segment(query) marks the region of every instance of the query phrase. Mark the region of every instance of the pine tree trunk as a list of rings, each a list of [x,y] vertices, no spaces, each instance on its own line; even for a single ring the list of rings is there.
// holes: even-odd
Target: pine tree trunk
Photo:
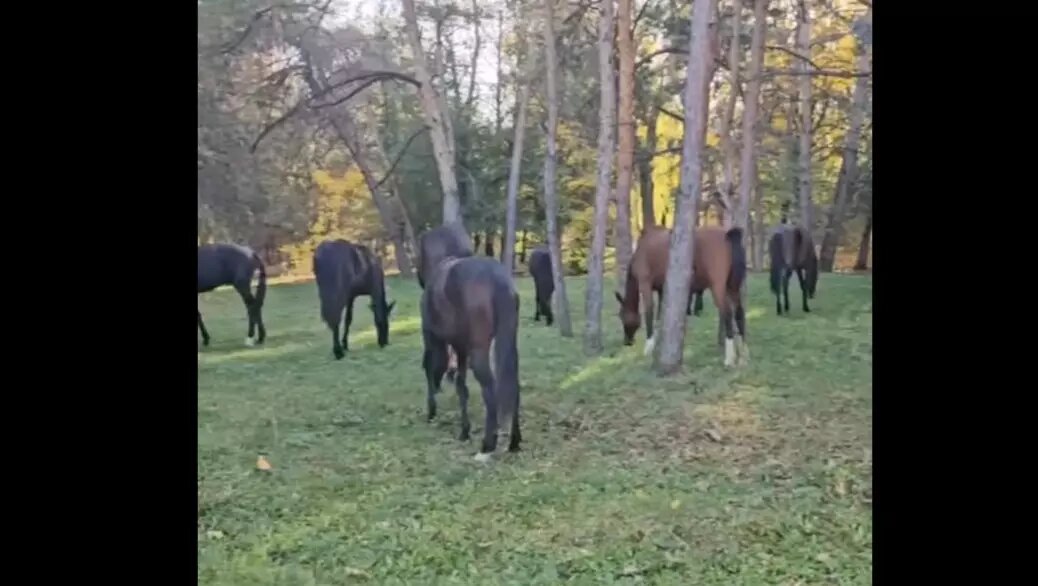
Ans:
[[[863,76],[857,78],[853,89],[849,128],[845,137],[842,160],[834,197],[834,201],[827,214],[826,226],[819,253],[819,271],[832,272],[834,265],[836,252],[842,235],[842,229],[850,193],[858,178],[858,156],[867,103],[868,78]],[[864,39],[859,38],[857,49],[856,67],[859,73],[865,73],[869,70],[868,53]],[[865,17],[866,23],[871,17],[871,7]]]
[[[798,88],[800,113],[799,157],[797,175],[801,225],[810,231],[814,231],[812,203],[811,151],[812,143],[812,77],[806,74],[811,70],[809,64],[802,60],[797,60],[797,68],[802,72],[798,79]],[[801,55],[810,57],[810,11],[807,0],[798,0],[798,7],[796,37],[796,51]]]
[[[616,257],[616,271],[618,288],[624,283],[632,252],[631,215],[630,197],[633,169],[635,144],[634,91],[635,78],[634,74],[633,7],[633,0],[619,0],[618,37],[619,66],[618,155],[618,166],[616,188],[616,217],[614,242]]]
[[[738,154],[732,131],[735,109],[740,87],[739,72],[741,47],[740,38],[741,14],[741,0],[733,0],[732,39],[729,48],[730,95],[726,102],[721,122],[720,137],[724,158],[723,174],[724,182],[720,190],[722,200],[726,205],[723,218],[723,225],[736,224],[742,226],[746,226],[746,219],[742,211],[743,207],[742,201],[732,201],[736,185],[735,170]]]
[[[429,128],[443,195],[442,209],[444,223],[462,221],[457,181],[454,167],[455,163],[455,141],[452,125],[444,102],[432,83],[431,74],[426,56],[421,44],[414,0],[401,0],[406,29],[414,60],[415,77],[420,84],[419,93],[426,124]]]
[[[656,224],[654,205],[654,190],[652,156],[657,147],[657,131],[656,126],[658,118],[658,112],[657,108],[651,108],[646,121],[647,128],[646,139],[643,156],[639,157],[638,166],[639,177],[641,185],[642,213],[643,230]]]
[[[526,121],[526,115],[529,98],[529,83],[520,83],[519,94],[517,98],[518,110],[515,122],[513,145],[506,200],[506,219],[504,235],[502,246],[502,261],[510,271],[514,271],[517,212],[517,200],[521,168]]]
[[[557,136],[559,102],[557,74],[558,64],[556,50],[554,4],[556,0],[545,0],[546,15],[545,38],[546,71],[547,77],[547,122],[546,153],[544,165],[544,198],[548,247],[553,271],[555,311],[555,319],[558,324],[560,333],[564,337],[572,337],[573,333],[562,263],[560,235],[558,220],[559,201],[556,191],[557,155],[556,134]]]
[[[760,85],[760,76],[763,64],[767,9],[770,0],[754,0],[754,26],[751,44],[750,63],[744,99],[742,126],[742,146],[740,166],[738,207],[733,219],[734,224],[745,227],[748,223],[751,198],[756,189],[757,177],[757,166],[756,153],[757,135],[756,131],[759,108]]]
[[[870,248],[870,244],[872,228],[872,215],[869,213],[860,243],[856,262],[854,266],[854,270],[859,271],[867,270],[867,264]]]
[[[702,156],[705,140],[706,121],[703,108],[688,106],[702,103],[709,98],[705,79],[710,69],[708,61],[713,57],[709,45],[709,29],[711,0],[694,0],[691,18],[691,33],[688,63],[688,71],[684,93],[685,110],[686,114],[681,175],[681,186],[671,241],[666,283],[664,287],[663,311],[659,348],[656,358],[656,369],[662,375],[674,374],[680,367],[683,357],[683,346],[686,328],[686,310],[690,285],[694,240],[693,218],[697,215],[697,205],[701,194],[702,176]]]
[[[586,319],[584,337],[584,351],[588,354],[599,354],[602,350],[602,338],[601,317],[603,305],[603,278],[611,171],[614,152],[613,132],[615,103],[612,57],[614,11],[612,1],[608,0],[599,4],[602,11],[598,34],[598,60],[600,83],[600,97],[597,176],[591,249],[588,264],[586,296]]]

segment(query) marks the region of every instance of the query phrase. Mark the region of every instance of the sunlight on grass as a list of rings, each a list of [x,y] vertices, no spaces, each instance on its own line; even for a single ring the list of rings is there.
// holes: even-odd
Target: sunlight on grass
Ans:
[[[625,363],[631,362],[633,354],[628,352],[624,352],[611,357],[600,357],[595,359],[580,371],[565,378],[559,386],[559,390],[566,390],[585,382],[609,370],[613,370]]]
[[[243,359],[253,360],[268,359],[296,352],[306,347],[303,343],[294,342],[282,344],[269,344],[225,352],[199,349],[198,357],[200,364],[218,364]]]

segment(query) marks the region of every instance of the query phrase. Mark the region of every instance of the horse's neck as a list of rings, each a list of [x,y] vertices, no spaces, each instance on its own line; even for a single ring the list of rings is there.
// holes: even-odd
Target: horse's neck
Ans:
[[[639,300],[640,290],[638,280],[633,274],[631,268],[629,268],[625,285],[624,304],[625,309],[631,310],[637,312],[639,307]]]

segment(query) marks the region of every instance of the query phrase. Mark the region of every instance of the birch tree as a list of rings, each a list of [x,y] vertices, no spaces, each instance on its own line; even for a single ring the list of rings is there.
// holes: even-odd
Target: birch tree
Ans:
[[[553,273],[555,305],[555,318],[558,324],[560,333],[563,337],[573,337],[566,286],[563,270],[560,237],[561,232],[558,222],[558,196],[556,192],[557,152],[556,138],[559,114],[559,102],[557,72],[558,64],[556,48],[554,4],[556,0],[545,0],[545,23],[544,32],[545,48],[547,115],[546,150],[544,165],[544,198],[547,238]]]
[[[711,17],[711,0],[694,0],[691,16],[691,32],[689,44],[688,72],[684,91],[685,123],[682,156],[680,190],[671,240],[666,282],[664,288],[663,318],[660,330],[660,345],[656,360],[657,371],[662,375],[674,374],[680,367],[683,357],[683,346],[686,329],[686,309],[691,278],[694,238],[693,220],[697,214],[697,204],[701,194],[702,168],[702,155],[705,142],[706,120],[704,108],[698,106],[709,97],[706,80],[713,52],[710,47],[709,28]],[[654,341],[649,341],[650,352]]]
[[[603,0],[600,5],[601,14],[598,33],[598,58],[600,89],[599,123],[597,157],[597,179],[595,195],[591,250],[589,258],[586,291],[586,317],[584,337],[584,351],[588,354],[599,354],[602,350],[601,316],[603,305],[603,280],[607,222],[614,144],[613,135],[615,99],[615,91],[612,61],[614,28],[614,12],[612,0]]]

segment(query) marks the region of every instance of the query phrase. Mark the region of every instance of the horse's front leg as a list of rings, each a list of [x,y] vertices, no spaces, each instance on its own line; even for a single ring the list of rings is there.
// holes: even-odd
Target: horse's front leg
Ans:
[[[347,301],[344,322],[344,328],[341,342],[344,351],[348,351],[348,336],[353,317],[353,312],[354,298],[352,298]]]
[[[782,291],[784,299],[784,311],[788,314],[790,310],[789,297],[789,284],[792,274],[792,269],[788,269],[783,273],[782,284]]]
[[[456,391],[458,396],[461,419],[461,428],[459,440],[466,441],[470,439],[470,430],[471,426],[468,411],[469,391],[466,384],[467,362],[467,356],[463,351],[457,351],[457,372],[455,376]]]
[[[796,272],[801,290],[802,294],[802,308],[804,312],[810,312],[810,308],[808,306],[808,294],[806,288],[806,281],[803,268],[798,268]]]
[[[427,420],[431,421],[435,418],[437,410],[435,395],[439,391],[442,378],[446,370],[447,361],[446,346],[442,341],[438,340],[428,331],[423,331],[424,348],[423,365],[427,378]]]
[[[200,330],[202,336],[203,342],[203,346],[208,346],[210,342],[210,337],[205,327],[200,311],[198,311],[198,326]]]
[[[654,332],[654,316],[653,291],[651,287],[642,287],[640,293],[645,305],[644,312],[644,317],[646,332],[646,340],[644,348],[644,355],[648,356],[652,354],[655,345]],[[662,290],[660,292],[660,306],[661,312],[663,307]]]

